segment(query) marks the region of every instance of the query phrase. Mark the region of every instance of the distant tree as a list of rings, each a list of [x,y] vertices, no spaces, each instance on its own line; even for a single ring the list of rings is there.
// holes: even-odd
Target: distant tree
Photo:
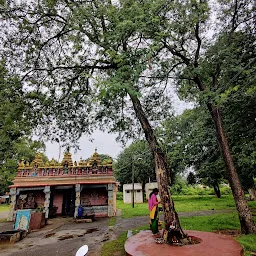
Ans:
[[[214,188],[216,196],[220,197],[219,187],[219,183],[222,182],[225,177],[224,164],[219,150],[215,150],[218,146],[214,130],[211,119],[207,114],[204,108],[200,107],[189,110],[185,110],[181,115],[170,118],[165,121],[162,128],[166,132],[164,143],[169,145],[168,161],[172,163],[172,168],[175,168],[178,173],[182,173],[189,167],[193,167],[197,177],[205,184]]]
[[[188,176],[187,177],[187,184],[190,185],[195,185],[197,183],[196,176],[193,172],[189,172]]]
[[[104,160],[108,160],[112,157],[110,155],[106,154],[99,154],[99,156],[101,160],[102,163]]]
[[[104,160],[108,160],[112,157],[110,155],[106,154],[99,154],[100,161],[103,162]],[[84,160],[86,160],[87,161],[91,159],[91,157],[90,157]]]
[[[150,150],[146,141],[140,140],[136,140],[138,141],[133,142],[130,146],[124,149],[118,156],[115,162],[114,169],[116,178],[120,183],[122,187],[123,184],[132,183],[132,168],[134,168],[135,177],[135,181],[142,184],[143,195],[145,192],[145,184],[150,180],[152,181],[156,179],[154,168],[154,163],[152,155]]]
[[[8,187],[11,183],[17,171],[17,166],[20,160],[23,158],[29,161],[32,161],[38,150],[45,150],[45,145],[41,142],[31,139],[32,127],[29,117],[30,109],[23,95],[23,92],[21,84],[18,78],[9,74],[5,66],[4,60],[0,64],[0,141],[0,193],[8,192]]]
[[[44,153],[45,147],[44,143],[43,143],[39,141],[33,140],[27,137],[22,137],[17,140],[12,142],[12,148],[10,148],[9,153],[5,155],[1,165],[0,168],[0,194],[4,194],[5,192],[9,190],[8,186],[11,185],[14,178],[17,172],[18,163],[23,159],[28,162],[31,163],[34,159],[37,153],[41,151],[44,161],[48,160]]]

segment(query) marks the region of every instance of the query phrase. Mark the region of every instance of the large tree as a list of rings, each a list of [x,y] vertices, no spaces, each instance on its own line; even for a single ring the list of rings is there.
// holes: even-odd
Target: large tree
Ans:
[[[155,171],[165,216],[166,227],[173,226],[180,232],[180,236],[184,237],[170,192],[167,171],[166,159],[157,140],[152,126],[149,121],[153,119],[153,126],[170,112],[170,100],[165,93],[165,84],[159,84],[147,79],[147,72],[152,69],[150,62],[151,56],[157,56],[161,49],[150,45],[138,29],[144,26],[144,13],[150,3],[141,4],[134,1],[126,1],[114,2],[107,0],[97,0],[93,1],[18,1],[7,7],[2,13],[6,19],[2,24],[2,37],[5,43],[5,56],[15,69],[14,71],[23,74],[22,80],[28,88],[31,103],[36,110],[34,118],[41,124],[47,134],[51,134],[64,140],[69,139],[77,140],[83,133],[90,133],[99,124],[100,128],[104,130],[122,132],[127,138],[138,135],[143,130],[154,158]],[[137,120],[140,124],[139,130],[137,124]],[[137,119],[133,118],[135,113]],[[60,131],[55,130],[60,127]]]
[[[162,8],[155,12],[154,18],[147,28],[146,33],[158,43],[164,47],[168,60],[169,66],[166,70],[169,77],[171,71],[175,70],[177,75],[178,80],[184,93],[195,97],[199,96],[198,100],[205,103],[214,122],[218,141],[226,168],[228,178],[236,204],[241,225],[241,229],[243,233],[254,233],[256,230],[252,214],[248,206],[238,175],[231,152],[226,131],[225,132],[221,110],[221,106],[218,99],[223,93],[227,93],[235,89],[235,85],[244,77],[247,70],[253,70],[255,59],[255,2],[251,1],[219,1],[218,7],[218,22],[220,26],[215,30],[214,38],[209,38],[212,29],[210,23],[216,14],[210,6],[207,1],[165,1],[165,5],[161,4]],[[243,44],[238,49],[236,39],[238,34],[242,35],[239,38],[243,40]],[[249,79],[247,88],[254,88],[254,82]],[[214,39],[218,39],[218,43],[213,45]],[[229,80],[232,72],[235,75]],[[198,89],[201,93],[197,93]]]
[[[63,130],[62,137],[67,138],[72,132],[74,140],[84,132],[90,132],[96,122],[101,123],[100,128],[112,131],[126,131],[126,136],[136,133],[132,127],[136,127],[131,110],[133,108],[153,154],[162,203],[164,207],[166,224],[175,226],[183,236],[168,186],[166,159],[154,134],[152,125],[156,124],[158,114],[165,116],[168,105],[163,93],[166,87],[162,81],[178,70],[178,79],[187,82],[182,83],[187,93],[196,91],[193,84],[197,85],[213,118],[229,179],[239,214],[243,233],[255,232],[255,227],[252,216],[243,195],[224,130],[219,106],[214,100],[213,94],[217,88],[228,90],[220,81],[224,82],[222,71],[227,69],[225,53],[220,59],[208,58],[205,54],[209,42],[202,39],[202,29],[207,29],[209,18],[209,7],[206,1],[138,1],[134,0],[106,1],[35,1],[27,2],[17,1],[17,5],[13,4],[2,13],[7,19],[2,30],[6,48],[5,55],[11,65],[23,74],[23,80],[30,89],[31,99],[35,107],[38,120],[43,120],[44,125],[59,127]],[[232,46],[233,36],[240,27],[251,29],[254,6],[245,0],[245,4],[229,6],[229,1],[222,1],[221,10],[225,11],[225,24],[230,24],[230,27],[222,26],[227,33],[218,34],[219,39],[224,34],[221,53]],[[155,117],[150,125],[150,111]],[[204,69],[204,64],[210,65],[213,69]],[[246,68],[240,63],[241,69]],[[57,123],[53,117],[57,118]],[[226,21],[230,18],[231,22]]]

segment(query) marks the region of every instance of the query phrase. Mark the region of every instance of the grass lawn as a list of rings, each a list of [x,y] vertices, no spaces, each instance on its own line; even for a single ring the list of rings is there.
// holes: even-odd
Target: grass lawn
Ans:
[[[207,216],[188,217],[180,218],[183,229],[190,230],[210,231],[212,232],[222,230],[232,229],[232,230],[241,228],[238,219],[237,213],[226,213],[224,214],[218,214]],[[124,244],[126,240],[127,232],[124,232],[118,239],[108,242],[103,245],[101,256],[124,255]],[[251,252],[256,252],[256,235],[242,235],[235,238],[241,243],[245,251],[247,256],[251,255]],[[139,230],[148,229],[148,225],[145,225],[133,230],[135,235]]]
[[[217,214],[205,216],[185,217],[180,218],[181,220],[181,225],[184,230],[191,230],[208,231],[213,232],[219,230],[231,230],[240,229],[240,225],[237,212],[232,213],[218,214]]]
[[[7,212],[9,209],[9,205],[7,204],[0,204],[0,213],[3,212]],[[4,219],[0,219],[0,224],[2,222],[6,222],[6,218],[2,218]]]
[[[0,212],[5,212],[9,210],[9,205],[7,204],[0,204]]]
[[[215,196],[172,196],[175,204],[175,208],[177,212],[188,212],[204,210],[210,210],[235,209],[235,204],[232,195],[225,195],[220,198],[216,198]],[[122,210],[122,218],[130,218],[136,216],[143,216],[148,215],[148,208],[147,203],[135,204],[134,210],[131,206],[131,204],[124,204],[122,200],[117,200],[117,208]],[[248,206],[256,208],[256,201],[250,201]]]

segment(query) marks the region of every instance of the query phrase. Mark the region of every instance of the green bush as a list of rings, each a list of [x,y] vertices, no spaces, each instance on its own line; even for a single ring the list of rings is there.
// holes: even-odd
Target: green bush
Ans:
[[[123,192],[117,192],[116,198],[117,200],[121,200],[122,202],[123,198]]]
[[[222,186],[221,188],[220,186],[221,195],[228,195],[232,194],[231,188],[228,186]]]
[[[173,185],[171,188],[171,193],[174,195],[215,195],[213,188],[207,187],[201,187],[197,185],[192,185],[194,186],[188,185],[186,185],[178,183],[178,184]],[[220,186],[221,195],[227,195],[231,194],[231,190],[230,187],[226,186]]]

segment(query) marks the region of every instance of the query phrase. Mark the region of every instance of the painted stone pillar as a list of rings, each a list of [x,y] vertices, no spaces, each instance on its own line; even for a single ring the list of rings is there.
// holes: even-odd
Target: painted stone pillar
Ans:
[[[50,187],[51,186],[45,186],[44,192],[45,194],[44,210],[45,214],[45,218],[48,219],[49,213],[50,197],[50,192],[51,194]]]
[[[80,196],[81,190],[81,186],[80,184],[76,184],[75,189],[76,195],[75,204],[75,208],[74,217],[76,218],[78,214],[78,208],[81,203]]]
[[[116,216],[116,210],[117,212],[116,207],[116,197],[118,189],[118,188],[117,184],[114,185],[113,196],[113,206],[114,216]]]
[[[113,198],[114,190],[114,184],[108,184],[108,216],[111,217],[115,215],[114,206],[114,196]]]
[[[16,203],[16,192],[17,194],[16,188],[11,188],[10,190],[9,197],[10,195],[10,200],[9,211],[7,220],[9,221],[13,221],[14,219],[14,214]]]

